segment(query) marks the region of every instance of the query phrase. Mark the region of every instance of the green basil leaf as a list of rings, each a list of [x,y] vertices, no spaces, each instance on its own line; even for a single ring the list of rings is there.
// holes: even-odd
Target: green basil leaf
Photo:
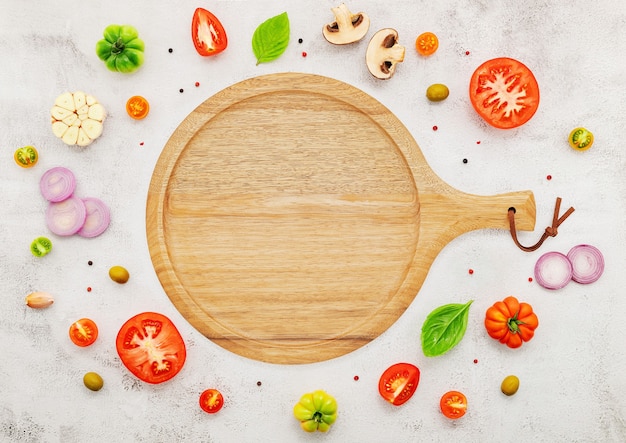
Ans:
[[[259,25],[253,34],[252,43],[253,51],[257,59],[257,65],[261,63],[269,62],[274,60],[284,53],[288,45],[290,36],[290,23],[286,12],[285,12],[269,19]]]
[[[473,300],[465,304],[449,304],[441,306],[432,311],[427,317],[422,327],[421,336],[422,348],[425,356],[430,357],[441,355],[449,351],[459,343],[465,334],[468,322],[469,308]]]

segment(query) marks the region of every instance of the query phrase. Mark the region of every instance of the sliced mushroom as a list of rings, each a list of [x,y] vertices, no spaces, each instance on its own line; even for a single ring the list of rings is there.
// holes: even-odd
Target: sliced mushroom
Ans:
[[[340,45],[352,43],[360,40],[365,36],[369,29],[370,23],[369,17],[365,13],[361,12],[352,15],[344,3],[339,6],[331,9],[335,17],[335,21],[324,26],[322,31],[325,38],[329,43]]]
[[[376,78],[385,80],[390,78],[394,75],[397,64],[404,60],[405,51],[405,47],[398,43],[398,34],[396,30],[390,28],[386,28],[380,30],[374,34],[369,43],[366,53],[366,64],[371,74]]]

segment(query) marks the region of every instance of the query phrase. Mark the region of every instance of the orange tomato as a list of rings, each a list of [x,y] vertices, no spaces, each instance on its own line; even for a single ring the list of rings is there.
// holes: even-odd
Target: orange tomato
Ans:
[[[88,318],[83,318],[76,321],[70,326],[69,333],[70,338],[75,345],[82,347],[88,346],[94,343],[98,336],[98,329],[94,321]]]
[[[134,96],[129,98],[126,104],[126,110],[128,114],[131,118],[139,120],[144,118],[148,115],[150,107],[148,101],[144,97],[140,96]]]
[[[418,36],[415,43],[416,49],[418,53],[424,56],[429,56],[433,54],[438,48],[438,38],[434,33],[430,32],[424,32]]]
[[[539,324],[537,315],[533,312],[533,308],[527,303],[520,303],[514,296],[510,296],[502,300],[497,302],[487,310],[484,323],[489,336],[497,340],[511,348],[518,348],[522,346],[523,342],[527,342],[533,338],[535,330]]]

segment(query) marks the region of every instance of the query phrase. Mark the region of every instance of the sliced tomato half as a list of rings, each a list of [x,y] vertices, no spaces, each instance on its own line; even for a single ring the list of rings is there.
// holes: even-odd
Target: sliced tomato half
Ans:
[[[409,363],[396,363],[383,372],[379,381],[379,392],[382,397],[393,405],[398,406],[402,405],[412,397],[418,385],[420,376],[420,371],[416,366]]]
[[[227,35],[220,21],[208,10],[201,8],[197,8],[194,13],[192,20],[191,31],[192,39],[197,52],[202,56],[210,56],[218,54],[225,50],[227,46]]]
[[[69,329],[69,337],[74,344],[81,347],[86,347],[92,345],[96,340],[98,336],[98,329],[96,323],[92,320],[88,318],[82,318],[72,323]]]
[[[471,78],[469,88],[469,95],[471,103],[478,114],[489,124],[499,129],[510,129],[520,126],[528,121],[538,109],[540,96],[538,84],[531,70],[519,61],[509,58],[496,58],[485,62],[476,69]]]
[[[224,402],[223,395],[217,390],[212,388],[206,390],[200,395],[199,402],[201,409],[210,414],[217,413],[223,406]]]
[[[444,416],[451,419],[457,419],[465,415],[467,408],[467,400],[466,396],[462,393],[458,391],[449,391],[443,395],[440,401],[440,408]]]
[[[126,368],[138,378],[145,382],[155,384],[161,383],[171,379],[181,371],[186,359],[186,347],[181,335],[170,319],[161,314],[152,312],[145,312],[136,315],[125,322],[118,333],[116,341],[117,352]]]

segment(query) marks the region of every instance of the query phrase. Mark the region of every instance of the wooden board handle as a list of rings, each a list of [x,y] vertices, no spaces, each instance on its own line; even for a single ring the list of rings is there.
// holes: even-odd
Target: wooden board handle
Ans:
[[[516,226],[518,230],[531,231],[535,229],[536,209],[534,197],[532,191],[523,191],[507,193],[490,196],[480,196],[456,191],[451,193],[431,194],[420,194],[420,222],[421,230],[420,237],[426,232],[433,234],[433,238],[437,238],[441,248],[454,238],[469,231],[488,228],[503,229],[509,230],[508,209],[513,206],[516,210]]]

